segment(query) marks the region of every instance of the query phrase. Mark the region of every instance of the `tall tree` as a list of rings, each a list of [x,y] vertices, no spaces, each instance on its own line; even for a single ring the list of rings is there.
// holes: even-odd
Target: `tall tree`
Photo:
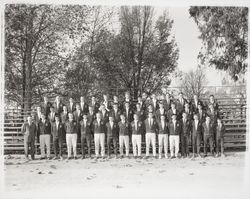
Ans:
[[[198,7],[196,6],[189,9],[190,16],[194,19],[201,33],[200,36],[203,42],[203,48],[199,54],[200,59],[202,64],[208,63],[208,65],[213,66],[220,70],[228,71],[230,75],[234,80],[238,80],[240,74],[245,74],[247,66],[248,44],[248,7]]]
[[[5,33],[6,37],[5,50],[6,63],[5,67],[6,87],[5,92],[7,99],[15,101],[23,105],[25,109],[30,109],[35,99],[39,99],[42,95],[47,94],[60,93],[59,84],[61,81],[67,61],[70,56],[70,53],[64,46],[63,40],[65,39],[65,35],[72,38],[81,31],[85,31],[85,18],[89,10],[86,6],[64,6],[42,5],[33,5],[11,4],[6,6],[5,13]]]
[[[124,88],[130,91],[133,97],[136,98],[141,91],[150,93],[159,91],[162,86],[166,86],[170,83],[169,74],[174,71],[174,70],[177,65],[178,54],[179,52],[174,37],[171,36],[171,30],[173,22],[168,16],[166,11],[155,23],[152,19],[153,15],[153,8],[149,6],[135,6],[131,7],[126,6],[121,7],[119,16],[120,28],[118,34],[113,34],[107,30],[102,30],[106,39],[97,45],[93,52],[94,59],[97,64],[97,68],[102,76],[104,82]]]

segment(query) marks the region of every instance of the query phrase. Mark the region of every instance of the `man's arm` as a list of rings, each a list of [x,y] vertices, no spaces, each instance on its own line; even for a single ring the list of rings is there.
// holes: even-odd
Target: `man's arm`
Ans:
[[[21,129],[21,133],[24,135],[25,129],[25,124],[24,122]]]

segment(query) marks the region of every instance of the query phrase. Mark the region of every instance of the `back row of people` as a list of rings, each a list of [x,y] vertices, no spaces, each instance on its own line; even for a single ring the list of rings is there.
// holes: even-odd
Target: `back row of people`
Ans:
[[[118,97],[114,96],[113,102],[108,99],[108,95],[103,95],[103,100],[101,103],[97,102],[96,97],[93,95],[89,104],[84,96],[80,97],[80,102],[76,104],[72,98],[69,99],[69,104],[63,104],[59,96],[57,96],[54,103],[50,103],[47,97],[44,97],[44,103],[37,107],[37,111],[35,119],[37,121],[39,121],[42,111],[50,121],[55,121],[55,114],[59,115],[60,118],[63,123],[68,119],[68,113],[73,113],[74,119],[77,120],[81,120],[83,114],[94,115],[94,117],[97,112],[101,112],[106,121],[109,114],[112,114],[120,121],[119,114],[124,114],[130,123],[133,119],[133,114],[136,113],[139,115],[141,120],[145,120],[147,116],[148,112],[153,112],[154,117],[159,120],[160,115],[164,114],[168,120],[169,120],[174,112],[177,116],[177,120],[182,118],[182,113],[184,112],[188,113],[188,116],[192,118],[194,113],[198,113],[200,118],[204,121],[206,113],[213,117],[218,117],[218,104],[215,99],[213,95],[210,96],[209,100],[206,104],[199,99],[197,95],[193,95],[193,100],[188,100],[183,97],[183,93],[179,92],[179,96],[176,100],[171,97],[169,93],[162,95],[157,100],[157,96],[153,94],[149,100],[144,94],[138,97],[137,102],[131,101],[129,93],[125,93],[125,100],[122,102],[118,101]]]

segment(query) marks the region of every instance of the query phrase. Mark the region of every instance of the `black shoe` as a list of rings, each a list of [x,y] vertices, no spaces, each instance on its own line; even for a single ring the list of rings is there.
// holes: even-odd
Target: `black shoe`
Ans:
[[[77,157],[75,155],[74,159],[77,160]]]
[[[85,155],[84,157],[83,155],[81,159],[85,159]]]
[[[40,161],[41,160],[45,159],[45,157],[40,157]]]

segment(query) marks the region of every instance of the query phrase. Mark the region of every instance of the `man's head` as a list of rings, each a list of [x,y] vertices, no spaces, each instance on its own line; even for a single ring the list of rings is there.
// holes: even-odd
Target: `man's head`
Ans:
[[[153,113],[151,112],[148,113],[148,118],[152,119],[153,117]]]
[[[101,115],[98,111],[98,113],[96,113],[96,117],[98,121],[99,120],[101,119]]]
[[[66,112],[67,112],[67,106],[64,105],[63,107],[63,111]]]
[[[194,114],[193,118],[195,119],[193,120],[198,120],[198,114]]]
[[[114,119],[112,115],[109,115],[109,121],[112,122],[114,121]]]
[[[56,102],[60,102],[60,96],[56,96],[56,100],[55,98]]]
[[[160,119],[161,121],[165,121],[165,116],[163,115],[161,115]]]
[[[172,118],[173,121],[176,121],[177,115],[175,114],[173,114],[171,118]]]
[[[139,120],[138,119],[138,115],[136,114],[133,115],[135,121]]]
[[[142,99],[146,100],[147,96],[148,95],[144,92],[143,94],[142,92]]]
[[[178,96],[180,97],[178,98],[183,98],[183,93],[181,92],[179,92]]]
[[[117,102],[118,102],[118,96],[114,95],[113,98],[114,101]]]
[[[167,92],[165,96],[167,98],[165,99],[170,99],[170,94]]]
[[[105,105],[103,104],[100,105],[100,110],[102,111],[106,110],[105,107]]]
[[[153,112],[153,106],[150,104],[148,107],[148,112]]]
[[[108,95],[107,94],[103,94],[103,97],[104,101],[108,101]]]
[[[80,102],[85,102],[85,96],[81,96],[80,98]]]
[[[208,114],[206,117],[206,122],[210,122],[210,116]]]
[[[136,103],[136,110],[140,110],[141,106],[140,103]]]
[[[37,112],[41,112],[41,107],[39,106],[37,106]]]
[[[176,108],[176,106],[174,102],[171,103],[171,108],[174,109]]]
[[[126,102],[125,104],[125,108],[128,109],[129,107],[129,102]]]
[[[56,113],[55,117],[55,121],[58,122],[59,122],[59,117]]]
[[[189,107],[189,103],[185,103],[184,107],[185,105],[185,109],[189,109],[190,105]]]
[[[87,114],[84,114],[83,116],[83,120],[87,120]]]
[[[54,107],[52,105],[50,108],[50,112],[54,112]]]
[[[198,104],[198,109],[201,110],[202,110],[202,106],[199,102]]]
[[[76,104],[76,110],[80,110],[80,105],[78,104]]]
[[[69,121],[73,121],[73,114],[71,113],[68,114],[69,120]]]
[[[118,109],[118,105],[119,104],[115,103],[114,102],[113,107],[116,111]]]
[[[121,121],[124,122],[125,121],[125,117],[122,113],[120,116]]]
[[[27,118],[28,123],[31,123],[32,122],[32,118],[33,117],[29,116]]]
[[[91,106],[88,107],[89,111],[89,112],[93,112],[93,107]]]
[[[125,92],[125,98],[128,99],[130,98],[130,94],[127,90],[127,92]]]
[[[187,116],[186,112],[184,112],[183,111],[182,116],[185,120],[187,117]]]
[[[95,102],[96,101],[96,97],[94,96],[91,97],[92,102]]]
[[[70,104],[71,103],[73,103],[73,98],[71,96],[69,99]]]
[[[156,95],[154,94],[151,95],[152,100],[156,100]]]
[[[214,95],[210,95],[209,98],[210,102],[214,102]]]
[[[193,98],[195,101],[198,101],[198,96],[199,95],[195,94],[194,93]]]
[[[42,114],[41,117],[42,120],[44,121],[46,119],[44,114]]]
[[[48,100],[47,96],[44,96],[44,102],[48,102]]]
[[[142,97],[140,96],[138,96],[138,102],[142,102]]]
[[[164,109],[164,106],[162,102],[160,104],[159,102],[159,107],[160,109]]]

